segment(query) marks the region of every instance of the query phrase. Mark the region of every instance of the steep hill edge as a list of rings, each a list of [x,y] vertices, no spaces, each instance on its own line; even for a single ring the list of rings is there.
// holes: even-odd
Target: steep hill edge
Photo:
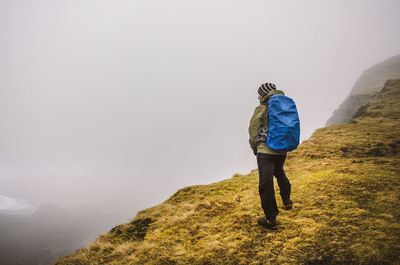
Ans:
[[[340,124],[318,129],[294,151],[289,154],[285,169],[292,184],[292,198],[295,204],[291,211],[284,211],[279,200],[278,231],[271,232],[257,225],[256,218],[262,214],[258,193],[258,172],[254,170],[246,175],[236,174],[230,179],[207,185],[190,186],[179,190],[162,204],[140,211],[131,222],[117,226],[97,238],[94,242],[70,255],[60,258],[56,264],[241,264],[400,264],[400,157],[400,79],[387,81],[383,89],[357,111],[350,124]],[[279,199],[279,191],[276,186],[276,194]]]
[[[370,100],[382,87],[388,79],[400,78],[400,55],[394,56],[384,61],[374,65],[365,70],[357,81],[344,101],[333,113],[331,117],[326,121],[326,126],[342,123],[347,123],[351,121],[352,117],[359,107]]]

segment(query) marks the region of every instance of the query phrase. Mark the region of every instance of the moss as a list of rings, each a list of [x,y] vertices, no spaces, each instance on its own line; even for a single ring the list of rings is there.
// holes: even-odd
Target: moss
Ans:
[[[150,218],[145,218],[141,219],[136,219],[131,222],[127,225],[119,225],[111,229],[109,233],[110,234],[110,238],[109,240],[113,243],[120,243],[124,241],[139,241],[144,239],[150,226],[150,224],[154,222],[154,220]]]

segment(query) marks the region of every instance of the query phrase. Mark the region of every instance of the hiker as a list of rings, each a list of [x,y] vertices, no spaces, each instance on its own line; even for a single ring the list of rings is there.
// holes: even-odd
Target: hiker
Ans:
[[[251,119],[248,131],[250,136],[249,141],[251,147],[254,153],[257,157],[257,161],[259,174],[259,193],[261,200],[261,205],[265,215],[265,217],[258,217],[258,223],[262,226],[273,230],[277,229],[276,218],[279,212],[275,197],[273,178],[275,174],[279,186],[281,198],[285,208],[288,210],[292,208],[292,201],[290,200],[291,186],[283,168],[287,152],[280,152],[270,148],[267,144],[268,128],[269,117],[268,114],[268,100],[274,95],[284,95],[284,92],[280,90],[276,90],[276,86],[271,83],[265,83],[260,86],[258,90],[260,106],[257,106]]]

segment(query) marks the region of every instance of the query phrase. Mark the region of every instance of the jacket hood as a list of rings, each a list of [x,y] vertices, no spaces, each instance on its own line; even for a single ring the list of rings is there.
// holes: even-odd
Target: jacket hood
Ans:
[[[261,105],[263,103],[267,103],[269,98],[274,95],[284,95],[284,92],[281,90],[273,90],[271,91],[264,97],[260,100]]]

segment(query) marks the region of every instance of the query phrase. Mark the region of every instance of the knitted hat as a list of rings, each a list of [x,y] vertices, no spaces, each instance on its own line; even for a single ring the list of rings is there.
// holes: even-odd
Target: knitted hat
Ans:
[[[262,84],[258,89],[258,93],[263,97],[267,95],[270,91],[275,90],[276,90],[276,88],[275,84],[271,83],[264,83],[266,84]]]

